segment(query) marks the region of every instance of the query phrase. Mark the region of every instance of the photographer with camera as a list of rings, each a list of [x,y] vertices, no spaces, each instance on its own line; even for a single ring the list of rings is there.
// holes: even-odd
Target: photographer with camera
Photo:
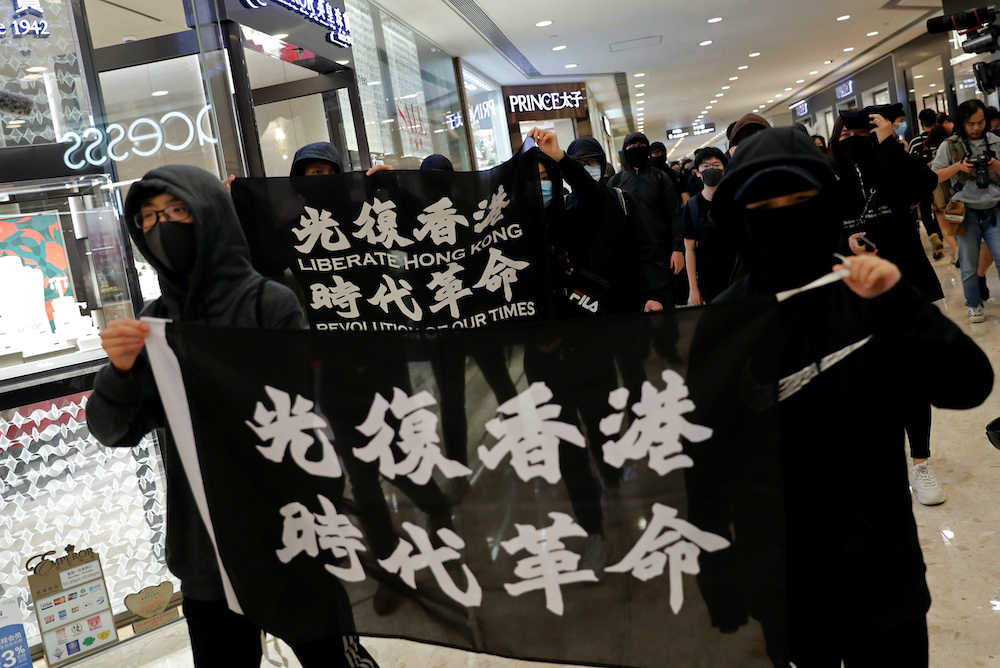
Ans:
[[[957,133],[940,145],[932,166],[944,188],[949,205],[946,215],[957,216],[964,208],[964,222],[954,232],[958,240],[962,284],[971,323],[982,323],[985,319],[984,305],[977,273],[980,257],[980,242],[984,241],[994,257],[1000,257],[1000,230],[997,226],[1000,200],[1000,161],[996,157],[1000,152],[1000,138],[986,131],[986,107],[979,99],[963,102],[958,108],[955,128]]]

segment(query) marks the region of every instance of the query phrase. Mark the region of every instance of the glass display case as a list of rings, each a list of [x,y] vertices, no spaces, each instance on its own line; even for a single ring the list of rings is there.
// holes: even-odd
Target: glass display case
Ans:
[[[58,370],[72,368],[78,371],[103,364],[105,357],[98,334],[110,320],[134,317],[138,303],[136,266],[126,254],[131,247],[115,204],[115,186],[105,174],[0,185],[0,393],[43,382]]]

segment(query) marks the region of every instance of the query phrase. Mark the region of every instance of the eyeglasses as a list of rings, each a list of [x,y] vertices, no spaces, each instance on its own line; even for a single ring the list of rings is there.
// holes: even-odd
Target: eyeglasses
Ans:
[[[164,220],[171,222],[186,222],[190,217],[190,209],[185,205],[174,205],[158,211],[150,210],[143,211],[133,216],[131,221],[139,230],[146,231],[150,229],[159,222],[162,213]]]

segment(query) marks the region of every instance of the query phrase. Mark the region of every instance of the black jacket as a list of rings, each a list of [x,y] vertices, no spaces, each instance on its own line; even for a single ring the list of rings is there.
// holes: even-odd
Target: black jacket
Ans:
[[[633,217],[626,214],[618,195],[613,188],[594,180],[577,160],[583,157],[599,157],[602,161],[601,169],[603,174],[606,158],[598,141],[587,136],[573,141],[566,151],[566,156],[558,165],[563,178],[574,190],[567,199],[564,219],[570,262],[575,267],[581,267],[608,282],[610,288],[604,313],[619,313],[641,311],[646,301],[651,299],[659,301],[668,298],[665,293],[643,283],[640,263],[635,260],[640,257],[642,243],[651,246],[651,241],[641,239]]]
[[[143,309],[142,316],[168,318],[174,321],[229,327],[305,328],[298,300],[289,289],[274,282],[268,282],[252,268],[248,246],[228,192],[215,176],[197,167],[174,165],[153,170],[131,188],[125,203],[125,216],[131,218],[148,198],[165,191],[187,203],[193,215],[198,252],[191,286],[167,269],[150,253],[142,232],[130,225],[132,240],[157,271],[163,295]],[[130,373],[121,376],[108,364],[98,373],[87,409],[89,429],[104,446],[133,447],[151,430],[167,427],[162,449],[166,467],[167,496],[166,557],[168,567],[181,581],[184,594],[196,600],[220,600],[225,598],[213,546],[192,495],[173,437],[166,423],[163,405],[144,349]]]

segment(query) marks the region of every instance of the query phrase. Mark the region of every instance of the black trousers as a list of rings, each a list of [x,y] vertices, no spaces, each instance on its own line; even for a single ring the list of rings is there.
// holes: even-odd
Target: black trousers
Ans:
[[[907,406],[904,418],[904,424],[909,443],[911,458],[930,458],[930,434],[932,421],[931,404],[922,402],[911,403],[912,405]]]
[[[187,622],[195,668],[259,668],[262,660],[261,630],[245,617],[229,610],[226,601],[200,601],[184,598],[183,609]],[[304,668],[379,668],[374,660],[358,642],[356,637],[346,637],[341,639],[294,645],[292,650]]]
[[[798,647],[793,634],[792,660],[797,668],[840,668],[842,661],[844,668],[927,668],[929,660],[928,629],[925,615],[915,620],[888,630],[878,632],[851,628],[847,622],[839,629],[818,629],[807,639],[799,638]]]

